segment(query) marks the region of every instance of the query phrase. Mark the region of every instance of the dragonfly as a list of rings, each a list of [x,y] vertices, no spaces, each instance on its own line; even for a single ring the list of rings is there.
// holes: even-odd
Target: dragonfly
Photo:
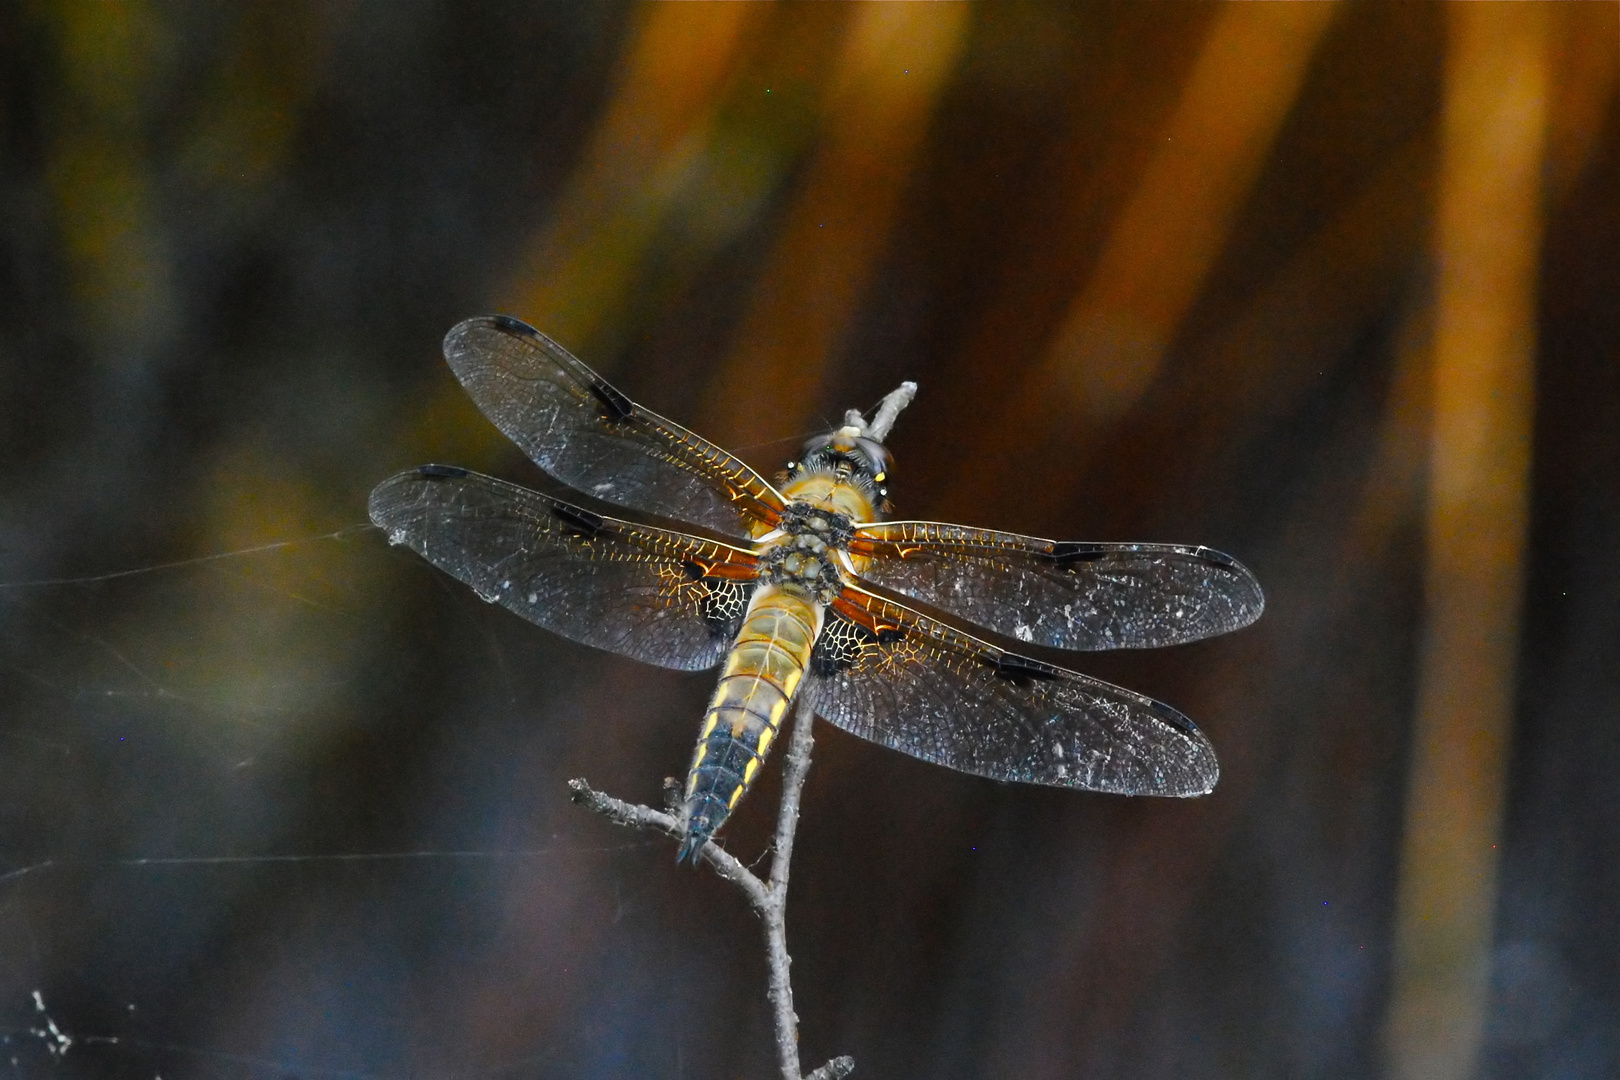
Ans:
[[[853,410],[843,426],[810,440],[774,483],[722,448],[629,399],[558,343],[514,317],[494,315],[462,321],[444,339],[446,361],[482,412],[536,464],[598,508],[449,465],[430,464],[400,472],[374,488],[368,511],[392,543],[408,547],[491,602],[568,639],[672,670],[720,669],[682,790],[683,861],[712,838],[750,787],[796,699],[844,731],[924,760],[992,779],[1132,795],[1195,796],[1212,791],[1220,773],[1211,742],[1187,716],[1163,702],[1017,650],[1013,644],[1074,651],[1154,648],[1202,639],[1248,626],[1264,611],[1263,593],[1254,575],[1234,558],[1205,546],[1060,541],[947,523],[887,519],[892,455]],[[634,512],[634,519],[604,513],[611,506]]]

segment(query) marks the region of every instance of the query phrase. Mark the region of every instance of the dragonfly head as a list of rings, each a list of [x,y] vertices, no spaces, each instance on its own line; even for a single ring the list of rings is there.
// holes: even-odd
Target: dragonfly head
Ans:
[[[881,504],[887,497],[889,472],[892,461],[891,455],[882,443],[866,435],[861,428],[849,425],[816,437],[805,443],[798,460],[787,464],[787,476],[794,478],[813,473],[829,473],[871,491],[873,504]]]

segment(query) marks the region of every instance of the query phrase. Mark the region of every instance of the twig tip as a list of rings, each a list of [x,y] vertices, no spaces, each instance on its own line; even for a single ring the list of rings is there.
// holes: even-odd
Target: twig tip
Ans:
[[[807,1076],[805,1080],[841,1080],[854,1072],[855,1066],[853,1058],[847,1055],[843,1055],[830,1060]]]

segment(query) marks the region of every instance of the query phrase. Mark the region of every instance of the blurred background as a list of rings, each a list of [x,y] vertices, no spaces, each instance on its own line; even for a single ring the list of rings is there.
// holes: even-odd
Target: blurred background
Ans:
[[[397,468],[443,460],[551,487],[474,409],[438,355],[442,334],[464,316],[504,310],[548,331],[640,401],[775,472],[806,436],[911,377],[922,389],[892,436],[895,512],[1072,539],[1205,543],[1240,557],[1267,587],[1268,614],[1250,630],[1188,647],[1067,662],[1176,704],[1210,733],[1224,776],[1209,798],[1162,802],[996,784],[920,763],[820,725],[788,913],[805,1068],[846,1052],[869,1077],[1615,1077],[1620,1070],[1620,343],[1620,9],[1614,4],[360,4],[120,5],[34,1],[0,9],[0,1059],[19,1077],[755,1077],[775,1075],[758,923],[733,888],[673,862],[673,843],[622,831],[568,803],[568,776],[649,803],[686,764],[712,677],[655,670],[559,640],[478,599],[364,523],[369,488]],[[725,832],[745,861],[765,852],[777,786],[772,768]]]

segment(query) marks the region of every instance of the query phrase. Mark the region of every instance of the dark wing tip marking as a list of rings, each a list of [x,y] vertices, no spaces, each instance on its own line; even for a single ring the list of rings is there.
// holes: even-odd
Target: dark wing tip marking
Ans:
[[[1200,546],[1194,552],[1195,556],[1205,562],[1224,569],[1233,570],[1237,569],[1239,565],[1235,559],[1224,553],[1211,548]]]
[[[436,464],[428,464],[417,467],[416,473],[419,478],[427,480],[456,479],[468,476],[468,470],[455,466]]]
[[[588,510],[565,503],[558,502],[552,505],[552,514],[568,529],[588,539],[593,538],[603,531],[605,521],[603,517]]]
[[[1064,670],[1051,664],[1010,652],[1003,652],[993,660],[995,676],[1023,685],[1031,681],[1047,681],[1059,678]]]
[[[621,392],[601,379],[596,379],[589,386],[590,391],[609,413],[609,419],[613,421],[623,421],[631,416],[635,408],[633,402]]]
[[[525,322],[512,316],[501,314],[489,316],[489,321],[502,330],[511,333],[532,338],[537,338],[541,336],[537,330]]]
[[[1093,543],[1073,542],[1055,542],[1042,558],[1046,561],[1060,565],[1094,560],[1104,557],[1109,550],[1103,545]]]
[[[1189,734],[1197,734],[1199,730],[1189,717],[1167,704],[1151,698],[1144,698],[1145,702],[1151,711],[1173,727]]]

